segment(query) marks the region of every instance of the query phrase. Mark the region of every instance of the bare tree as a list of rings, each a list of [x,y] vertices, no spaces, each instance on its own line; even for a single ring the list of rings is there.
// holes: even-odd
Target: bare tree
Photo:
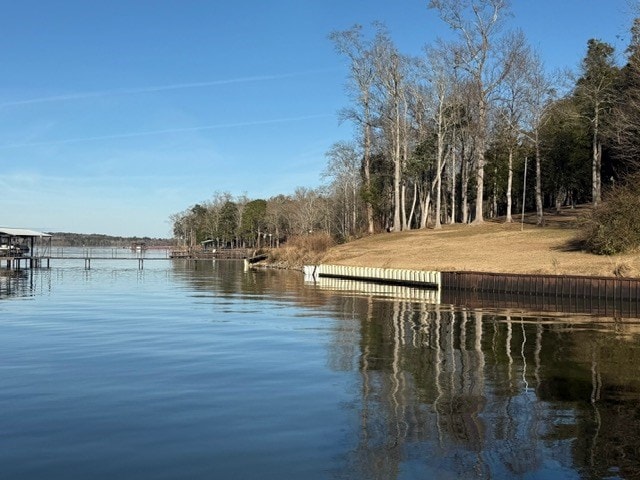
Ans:
[[[425,228],[428,220],[434,185],[432,179],[433,164],[429,146],[433,132],[432,124],[434,103],[432,90],[429,81],[430,70],[425,60],[416,58],[413,62],[413,78],[406,83],[407,114],[406,123],[407,166],[403,177],[412,189],[411,210],[407,222],[410,229],[414,224],[419,228]]]
[[[290,217],[291,233],[295,235],[303,235],[310,234],[318,230],[324,230],[330,232],[329,218],[330,216],[326,207],[327,205],[326,199],[321,189],[314,189],[298,187],[295,191],[288,206],[290,207],[287,213]]]
[[[512,198],[514,163],[514,156],[522,136],[524,112],[526,108],[527,88],[526,76],[528,67],[524,57],[511,70],[504,80],[499,97],[499,114],[504,122],[506,127],[505,137],[508,159],[508,164],[506,198],[506,217],[505,222],[510,224],[513,220],[512,215]]]
[[[509,6],[508,0],[430,0],[429,7],[437,9],[442,19],[458,34],[459,40],[452,46],[455,50],[455,65],[465,71],[473,88],[474,99],[476,108],[475,136],[476,172],[476,199],[474,223],[483,223],[484,179],[485,153],[487,144],[488,112],[492,96],[511,68],[514,58],[513,52],[520,46],[512,40],[505,42],[501,34],[503,17],[507,14]]]
[[[453,64],[451,57],[451,51],[444,47],[428,50],[428,61],[430,73],[429,78],[432,88],[433,102],[433,116],[436,142],[435,157],[435,202],[434,225],[435,230],[441,228],[442,212],[442,184],[443,172],[446,164],[447,142],[451,130],[455,121],[453,95],[455,84],[455,75],[453,71]]]
[[[371,199],[371,182],[372,132],[373,127],[372,108],[372,91],[375,79],[375,72],[373,61],[372,45],[363,39],[362,28],[359,24],[349,30],[333,32],[330,37],[339,53],[347,57],[350,62],[350,84],[348,88],[354,102],[353,107],[342,112],[342,116],[354,122],[361,131],[363,151],[363,173],[365,190],[366,216],[368,230],[370,234],[374,233],[373,205]]]
[[[219,247],[221,211],[223,206],[228,202],[232,201],[233,197],[229,192],[216,192],[209,201],[205,202],[206,209],[207,211],[204,223],[208,239],[216,239],[216,247]]]
[[[601,200],[602,125],[607,119],[613,103],[615,92],[615,82],[618,71],[613,62],[614,49],[611,45],[592,38],[588,43],[587,53],[582,63],[581,76],[578,80],[575,91],[575,96],[582,108],[583,115],[589,122],[591,127],[592,147],[592,201],[594,206],[598,205]]]
[[[173,236],[178,242],[178,247],[186,247],[188,244],[189,227],[188,222],[188,209],[187,211],[171,214],[169,218],[172,224],[172,232]]]
[[[477,156],[475,152],[476,148],[475,135],[473,134],[475,130],[472,119],[475,116],[474,111],[475,103],[472,97],[473,86],[467,81],[460,81],[457,85],[455,96],[454,113],[456,120],[453,133],[453,140],[455,156],[459,158],[460,168],[460,192],[461,202],[460,206],[461,214],[461,221],[466,224],[470,222],[469,191],[469,185]]]
[[[361,181],[359,163],[361,157],[361,153],[353,143],[347,142],[336,142],[329,150],[326,154],[328,160],[328,164],[322,175],[326,178],[331,178],[334,189],[341,193],[342,198],[341,219],[342,228],[341,235],[346,238],[357,233],[358,229],[358,214],[359,208],[358,195],[361,185]]]
[[[406,151],[403,147],[404,140],[403,136],[406,107],[406,100],[404,88],[405,72],[405,59],[398,51],[387,33],[383,28],[379,26],[374,43],[374,62],[376,73],[376,83],[379,93],[377,100],[383,130],[386,134],[388,151],[393,164],[393,231],[399,231],[407,226],[403,224],[401,214],[403,206],[401,191],[401,183]]]
[[[291,203],[291,199],[287,196],[280,194],[267,200],[267,224],[268,234],[270,234],[272,239],[271,244],[277,248],[280,246],[280,241],[291,234],[291,218],[288,213],[288,204]]]
[[[550,76],[546,74],[543,63],[538,55],[530,51],[524,58],[525,70],[526,91],[525,100],[527,109],[525,117],[527,136],[533,144],[535,153],[535,170],[536,174],[535,187],[535,193],[537,225],[542,226],[544,222],[541,166],[542,162],[540,132],[546,120],[551,118],[546,114],[556,96],[556,90]]]
[[[512,64],[512,68],[502,84],[499,103],[500,107],[500,114],[506,124],[506,145],[508,153],[507,200],[506,222],[512,222],[512,193],[514,158],[514,153],[522,139],[526,138],[532,143],[535,153],[535,191],[537,220],[538,226],[543,224],[543,208],[541,167],[542,161],[540,143],[540,131],[544,121],[550,117],[545,114],[555,96],[555,90],[551,77],[546,74],[540,57],[529,48],[522,48]]]

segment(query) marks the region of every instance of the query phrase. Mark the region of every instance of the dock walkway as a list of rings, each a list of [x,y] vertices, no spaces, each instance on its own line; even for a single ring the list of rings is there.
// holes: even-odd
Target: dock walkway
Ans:
[[[94,250],[90,248],[69,252],[61,248],[51,252],[26,255],[0,256],[0,268],[6,267],[11,270],[18,270],[34,268],[50,268],[51,262],[55,260],[72,261],[83,261],[85,269],[91,269],[92,261],[130,261],[137,262],[139,269],[143,269],[146,261],[153,261],[181,260],[188,261],[210,261],[218,259],[241,259],[246,258],[246,251],[232,251],[215,254],[200,254],[176,255],[168,250],[166,255],[153,254],[148,256],[145,251],[132,251],[118,248],[108,249],[98,248]]]

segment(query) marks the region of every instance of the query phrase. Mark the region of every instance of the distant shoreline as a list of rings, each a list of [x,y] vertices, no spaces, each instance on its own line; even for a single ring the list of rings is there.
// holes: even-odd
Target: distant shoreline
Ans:
[[[51,246],[56,248],[69,247],[124,248],[129,248],[133,244],[144,244],[146,248],[162,246],[175,246],[175,240],[168,238],[136,237],[113,236],[102,234],[83,234],[64,232],[46,232],[52,235],[51,242]]]

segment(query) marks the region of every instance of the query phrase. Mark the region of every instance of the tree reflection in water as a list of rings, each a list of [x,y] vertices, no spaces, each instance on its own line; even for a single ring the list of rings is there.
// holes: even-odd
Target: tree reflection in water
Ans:
[[[409,299],[396,298],[378,286],[374,294],[353,292],[353,284],[343,284],[348,293],[336,293],[336,285],[306,285],[299,276],[278,272],[242,272],[218,262],[219,276],[192,270],[178,271],[200,289],[231,295],[240,290],[255,297],[275,298],[298,303],[314,312],[323,311],[333,322],[328,364],[335,371],[354,372],[357,377],[357,400],[345,407],[354,410],[356,431],[349,431],[343,461],[339,459],[333,477],[353,479],[460,478],[640,478],[640,321],[555,313],[524,313],[521,308],[494,310],[440,304],[439,295],[404,289],[399,292]]]
[[[347,468],[352,478],[388,479],[430,474],[436,478],[507,478],[523,476],[549,476],[634,478],[640,476],[640,381],[638,377],[640,328],[634,324],[603,324],[592,318],[552,318],[519,313],[498,313],[417,302],[352,296],[339,298],[340,307],[361,323],[359,372],[361,376],[360,431],[356,448],[350,453]]]

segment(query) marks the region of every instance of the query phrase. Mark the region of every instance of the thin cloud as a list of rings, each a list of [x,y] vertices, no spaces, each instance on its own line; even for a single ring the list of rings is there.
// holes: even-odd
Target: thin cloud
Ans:
[[[85,137],[50,141],[19,143],[0,145],[0,149],[5,149],[29,147],[60,145],[96,141],[131,138],[158,135],[187,132],[243,127],[265,125],[309,120],[323,118],[334,117],[334,114],[318,114],[305,116],[245,122],[198,126],[193,127],[175,128],[127,133],[109,135]]]
[[[311,71],[274,75],[268,75],[256,76],[201,82],[182,83],[166,85],[132,88],[116,89],[92,92],[83,92],[20,100],[0,103],[0,108],[45,103],[61,102],[111,96],[120,95],[127,95],[175,90],[212,87],[222,85],[266,81],[270,81],[309,75],[325,72],[330,70],[319,70],[315,71]]]

